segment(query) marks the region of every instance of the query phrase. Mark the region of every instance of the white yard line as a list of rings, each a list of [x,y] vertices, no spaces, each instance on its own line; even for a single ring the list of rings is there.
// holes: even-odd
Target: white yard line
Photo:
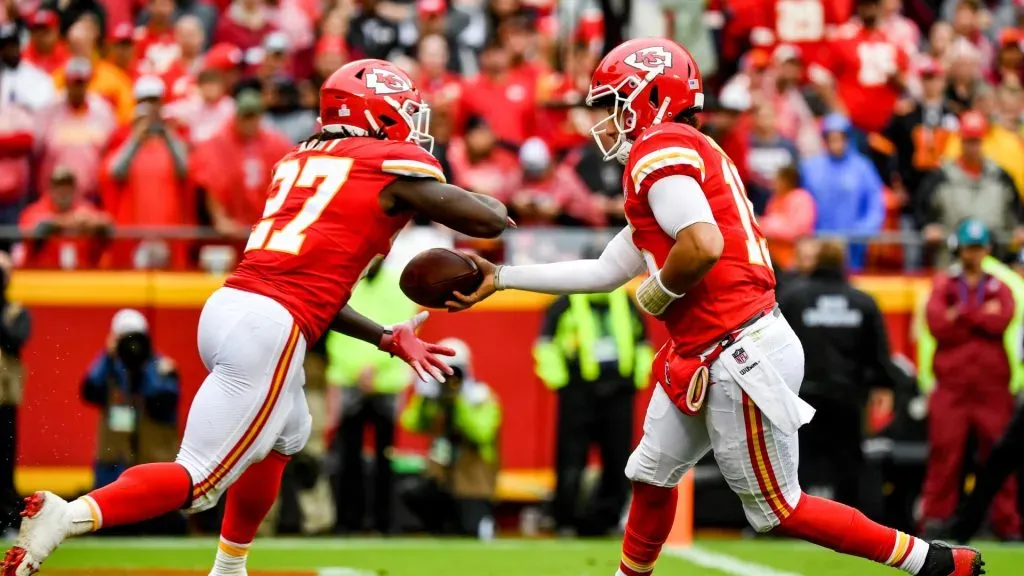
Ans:
[[[665,553],[670,556],[687,561],[692,564],[734,576],[802,576],[797,573],[779,570],[744,560],[728,555],[709,551],[698,546],[692,546],[684,548],[666,548]]]
[[[438,549],[461,550],[499,549],[512,550],[527,550],[541,548],[552,548],[567,549],[592,547],[594,542],[565,540],[550,540],[498,539],[486,543],[465,539],[417,538],[281,538],[263,539],[257,538],[253,550],[357,550],[361,549],[434,550]],[[216,549],[217,540],[210,538],[121,538],[93,537],[69,540],[61,546],[67,549],[152,549],[175,550]]]
[[[377,576],[377,572],[363,570],[345,567],[328,567],[318,569],[317,572],[318,576]]]

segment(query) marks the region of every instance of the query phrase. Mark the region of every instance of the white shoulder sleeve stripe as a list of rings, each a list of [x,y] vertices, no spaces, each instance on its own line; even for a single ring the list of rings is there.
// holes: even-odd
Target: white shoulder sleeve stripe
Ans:
[[[443,174],[438,168],[427,163],[411,160],[387,160],[382,163],[381,169],[385,172],[409,177],[428,178],[432,178],[437,180],[442,183],[447,183]]]
[[[638,189],[645,178],[655,171],[668,166],[683,164],[695,167],[699,170],[702,183],[705,176],[705,168],[704,163],[697,151],[691,148],[675,147],[668,147],[648,153],[637,161],[631,173],[634,186]]]
[[[717,226],[712,210],[700,185],[695,179],[687,175],[675,174],[660,179],[653,184],[648,193],[648,202],[655,218],[662,230],[674,239],[680,231],[698,222],[703,222]]]

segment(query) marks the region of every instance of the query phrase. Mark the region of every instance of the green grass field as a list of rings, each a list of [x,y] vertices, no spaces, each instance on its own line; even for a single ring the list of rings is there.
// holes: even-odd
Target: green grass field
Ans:
[[[249,560],[250,576],[409,576],[432,575],[503,576],[613,576],[617,564],[618,542],[611,540],[581,541],[500,539],[487,544],[463,540],[407,539],[258,539]],[[691,549],[667,551],[658,564],[659,575],[804,576],[880,576],[899,572],[797,542],[770,540],[699,540]],[[70,541],[49,560],[40,574],[58,576],[205,576],[212,563],[216,542],[210,539],[116,539],[98,538]],[[1024,576],[1024,547],[982,543],[989,574],[1000,576]]]

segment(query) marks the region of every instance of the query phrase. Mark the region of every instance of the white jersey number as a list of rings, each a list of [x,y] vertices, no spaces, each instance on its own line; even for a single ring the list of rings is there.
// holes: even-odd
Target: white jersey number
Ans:
[[[894,45],[882,42],[865,42],[857,46],[859,65],[858,80],[861,85],[866,87],[883,85],[888,81],[889,77],[897,71],[896,54]]]
[[[261,249],[294,254],[298,254],[305,239],[304,231],[318,220],[327,206],[347,180],[353,163],[353,159],[328,156],[314,156],[301,160],[295,159],[280,163],[274,171],[271,188],[279,184],[277,192],[267,199],[261,221],[253,228],[244,251]],[[288,195],[295,186],[302,188],[312,188],[320,180],[315,191],[304,203],[299,213],[279,230],[272,230],[275,222],[274,216],[283,206]]]
[[[747,237],[746,244],[750,263],[757,265],[772,267],[766,240],[760,232],[754,213],[753,206],[748,197],[736,167],[728,158],[722,157],[722,172],[731,190],[733,199],[736,205],[742,226]]]
[[[783,42],[806,42],[819,40],[824,37],[825,27],[825,19],[824,8],[819,0],[779,0],[776,6],[776,29],[779,40]]]

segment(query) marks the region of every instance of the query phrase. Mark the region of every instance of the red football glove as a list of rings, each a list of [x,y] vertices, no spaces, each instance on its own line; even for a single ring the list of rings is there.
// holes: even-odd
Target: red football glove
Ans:
[[[422,341],[416,335],[416,330],[429,316],[428,312],[424,311],[419,313],[408,321],[392,326],[389,331],[385,331],[378,348],[400,358],[412,367],[422,381],[426,382],[431,377],[439,383],[445,383],[444,374],[452,374],[454,370],[436,355],[455,356],[455,351],[450,348]]]

